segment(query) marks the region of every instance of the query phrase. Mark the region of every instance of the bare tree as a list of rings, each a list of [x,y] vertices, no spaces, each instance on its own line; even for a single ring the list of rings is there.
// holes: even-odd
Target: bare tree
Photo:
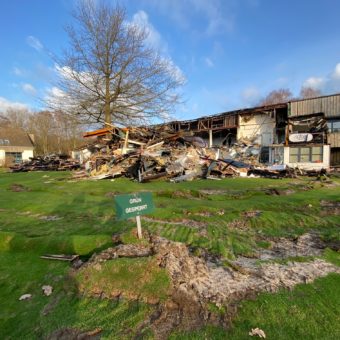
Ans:
[[[29,120],[32,114],[33,113],[26,109],[19,109],[9,108],[4,112],[3,116],[11,126],[12,127],[23,129],[25,130],[27,126]]]
[[[70,42],[69,49],[64,52],[61,58],[56,58],[59,78],[54,94],[50,96],[48,101],[50,106],[86,119],[90,122],[105,122],[109,127],[112,122],[124,124],[145,121],[153,117],[163,117],[172,112],[175,104],[179,102],[178,88],[183,82],[183,78],[178,70],[171,61],[163,57],[147,44],[148,33],[146,29],[127,21],[124,9],[118,5],[114,7],[107,2],[99,1],[85,0],[79,2],[73,15],[76,23],[66,28]]]
[[[35,143],[35,153],[38,155],[47,155],[53,153],[63,153],[68,154],[83,142],[81,124],[73,118],[61,112],[40,111],[32,114],[27,124],[26,131],[34,135]]]
[[[281,88],[283,89],[274,90],[272,91],[264,98],[258,103],[259,106],[263,106],[268,105],[282,103],[286,102],[292,99],[293,96],[290,90],[289,89],[285,89]]]
[[[309,87],[302,87],[300,93],[300,98],[304,99],[316,97],[321,96],[321,92],[320,90]]]

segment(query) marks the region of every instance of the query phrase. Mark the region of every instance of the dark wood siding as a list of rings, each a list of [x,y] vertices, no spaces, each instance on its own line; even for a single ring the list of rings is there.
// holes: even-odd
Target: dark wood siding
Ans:
[[[335,165],[339,166],[340,164],[340,148],[331,148],[331,152],[330,163],[331,166],[335,166]]]

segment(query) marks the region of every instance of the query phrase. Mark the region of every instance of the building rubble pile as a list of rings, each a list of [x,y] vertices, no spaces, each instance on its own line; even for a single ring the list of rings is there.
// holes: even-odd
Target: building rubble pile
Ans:
[[[40,171],[58,171],[75,170],[80,169],[81,165],[80,165],[79,161],[71,159],[66,155],[51,155],[42,157],[40,156],[32,158],[28,161],[19,164],[15,164],[10,167],[11,172],[19,172]]]
[[[113,178],[122,176],[135,179],[141,182],[145,182],[156,179],[165,178],[173,182],[187,181],[199,178],[219,179],[224,177],[239,176],[243,177],[252,176],[261,176],[275,178],[283,177],[290,173],[285,167],[271,170],[258,163],[259,148],[250,144],[236,144],[230,148],[225,146],[208,148],[206,143],[202,138],[195,136],[190,132],[174,132],[164,126],[148,128],[111,129],[111,139],[106,136],[97,137],[92,145],[86,147],[92,154],[85,164],[85,171],[74,173],[75,178],[89,177],[93,179]]]

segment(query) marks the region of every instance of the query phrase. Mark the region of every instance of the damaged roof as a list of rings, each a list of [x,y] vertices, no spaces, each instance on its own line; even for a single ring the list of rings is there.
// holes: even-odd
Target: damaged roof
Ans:
[[[29,147],[33,149],[34,145],[31,139],[28,134],[23,130],[19,128],[16,128],[7,126],[5,127],[0,127],[0,148],[3,147],[9,146],[24,147]]]

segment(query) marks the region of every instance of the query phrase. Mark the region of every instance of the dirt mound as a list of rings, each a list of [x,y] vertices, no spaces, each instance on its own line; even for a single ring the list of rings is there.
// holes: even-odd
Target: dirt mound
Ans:
[[[139,244],[121,244],[113,248],[109,248],[103,251],[99,254],[94,254],[90,260],[87,265],[90,265],[94,263],[98,263],[113,259],[120,257],[126,257],[130,258],[139,257],[144,257],[151,256],[153,253],[151,246]]]
[[[151,327],[156,337],[163,340],[173,329],[188,330],[197,328],[207,323],[226,325],[235,312],[237,303],[243,299],[252,297],[261,292],[275,292],[281,288],[291,288],[300,283],[310,283],[316,278],[324,276],[332,272],[340,273],[340,268],[319,259],[308,262],[289,262],[285,264],[274,263],[258,264],[244,262],[236,260],[230,267],[218,265],[201,258],[191,255],[185,244],[171,241],[158,237],[150,237],[150,247],[135,245],[121,245],[115,248],[111,248],[98,255],[92,261],[103,261],[120,256],[147,256],[154,254],[156,262],[160,267],[165,268],[171,280],[170,297],[164,303],[160,304],[155,312],[148,320],[143,323],[143,327]],[[270,251],[272,256],[278,253],[288,256],[299,256],[320,255],[322,245],[315,235],[307,234],[293,240],[279,239]],[[228,310],[228,313],[211,313],[211,305],[216,309]]]
[[[285,265],[276,263],[263,265],[256,268],[252,267],[242,267],[242,271],[234,268],[223,267],[207,262],[200,258],[190,255],[184,244],[158,239],[155,243],[155,251],[160,266],[165,267],[172,281],[172,290],[171,303],[164,305],[159,318],[153,322],[152,328],[159,338],[163,337],[170,326],[188,330],[198,327],[207,322],[227,324],[235,309],[234,304],[242,299],[252,297],[259,292],[274,292],[281,288],[290,288],[299,283],[309,283],[318,277],[325,276],[331,272],[340,273],[340,268],[321,260],[317,260],[310,262],[292,262]],[[218,316],[211,313],[208,306],[213,303],[218,308],[226,306],[228,310],[228,315],[222,315]],[[303,254],[305,245],[310,236],[300,237],[297,247]]]

